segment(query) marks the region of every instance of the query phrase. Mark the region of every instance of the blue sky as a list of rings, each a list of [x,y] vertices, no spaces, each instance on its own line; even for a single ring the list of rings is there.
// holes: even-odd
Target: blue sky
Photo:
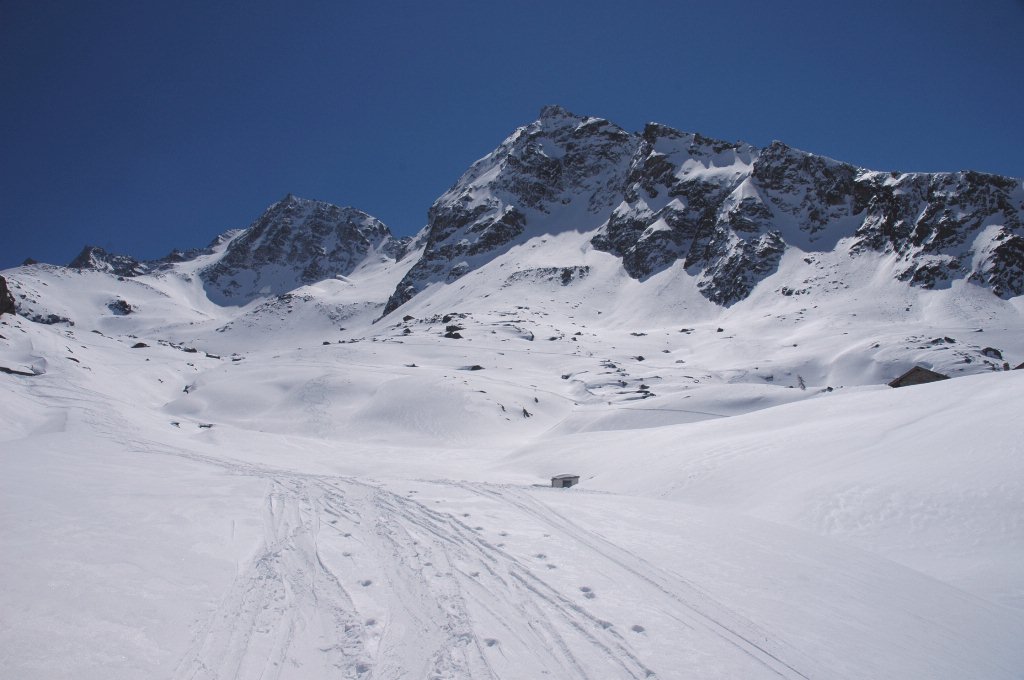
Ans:
[[[874,169],[941,171],[969,169],[1024,177],[1024,3],[1020,0],[859,2],[505,2],[207,2],[0,0],[0,199],[3,223],[0,267],[14,266],[27,257],[65,265],[86,242],[148,259],[173,249],[203,246],[225,229],[247,226],[266,206],[290,192],[366,210],[403,235],[424,226],[428,207],[472,163],[551,102],[637,130],[650,120],[715,137],[763,145],[775,140]]]

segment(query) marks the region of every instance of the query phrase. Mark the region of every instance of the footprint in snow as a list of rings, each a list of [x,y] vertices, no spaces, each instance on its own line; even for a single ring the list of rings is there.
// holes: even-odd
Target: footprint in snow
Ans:
[[[643,626],[636,624],[631,627],[631,630],[636,633],[642,633],[646,630]]]
[[[534,555],[535,558],[540,559],[546,559],[547,556],[545,554],[541,553],[538,553]]]
[[[372,580],[366,579],[358,581],[359,585],[363,587],[367,587],[371,585],[372,584]]]
[[[485,638],[484,643],[489,647],[493,647],[499,644],[499,640],[492,638]]]
[[[596,595],[591,588],[586,586],[583,586],[578,589],[583,593],[585,598],[590,599],[595,599]]]

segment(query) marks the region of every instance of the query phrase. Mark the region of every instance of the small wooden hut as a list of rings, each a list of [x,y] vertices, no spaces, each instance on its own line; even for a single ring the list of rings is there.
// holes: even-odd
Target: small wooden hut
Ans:
[[[579,483],[580,477],[577,475],[563,474],[551,478],[551,486],[557,488],[566,488],[571,487]]]

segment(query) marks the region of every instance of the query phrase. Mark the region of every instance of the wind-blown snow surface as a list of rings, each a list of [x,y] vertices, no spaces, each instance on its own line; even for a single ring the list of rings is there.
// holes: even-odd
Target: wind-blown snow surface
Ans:
[[[929,292],[877,274],[879,263],[822,254],[783,257],[777,277],[820,276],[823,286],[810,295],[780,297],[770,279],[728,310],[708,303],[685,272],[673,266],[641,282],[627,276],[614,256],[586,247],[586,234],[566,232],[513,248],[452,284],[429,286],[394,314],[373,325],[410,262],[369,262],[348,274],[234,308],[210,303],[197,272],[220,252],[123,282],[108,273],[36,266],[4,271],[24,313],[69,319],[56,325],[1,317],[0,376],[0,654],[6,678],[86,678],[1021,678],[1024,668],[1024,454],[1019,421],[1024,372],[991,370],[1024,361],[1022,305],[967,283]],[[892,390],[883,384],[917,362],[954,375],[942,383]],[[582,484],[568,491],[547,487],[550,475],[579,473]]]

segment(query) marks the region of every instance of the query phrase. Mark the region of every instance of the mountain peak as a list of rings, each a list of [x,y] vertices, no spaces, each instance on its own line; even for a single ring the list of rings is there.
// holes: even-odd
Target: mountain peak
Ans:
[[[539,119],[543,120],[559,118],[584,118],[570,112],[562,106],[555,104],[546,105],[540,110]]]
[[[378,219],[355,208],[338,206],[322,201],[301,198],[290,193],[272,205],[248,228],[228,245],[223,256],[217,263],[200,273],[210,298],[226,304],[244,304],[262,295],[283,293],[300,286],[336,276],[349,274],[375,254],[390,259],[397,259],[406,241],[395,239],[386,225]]]

